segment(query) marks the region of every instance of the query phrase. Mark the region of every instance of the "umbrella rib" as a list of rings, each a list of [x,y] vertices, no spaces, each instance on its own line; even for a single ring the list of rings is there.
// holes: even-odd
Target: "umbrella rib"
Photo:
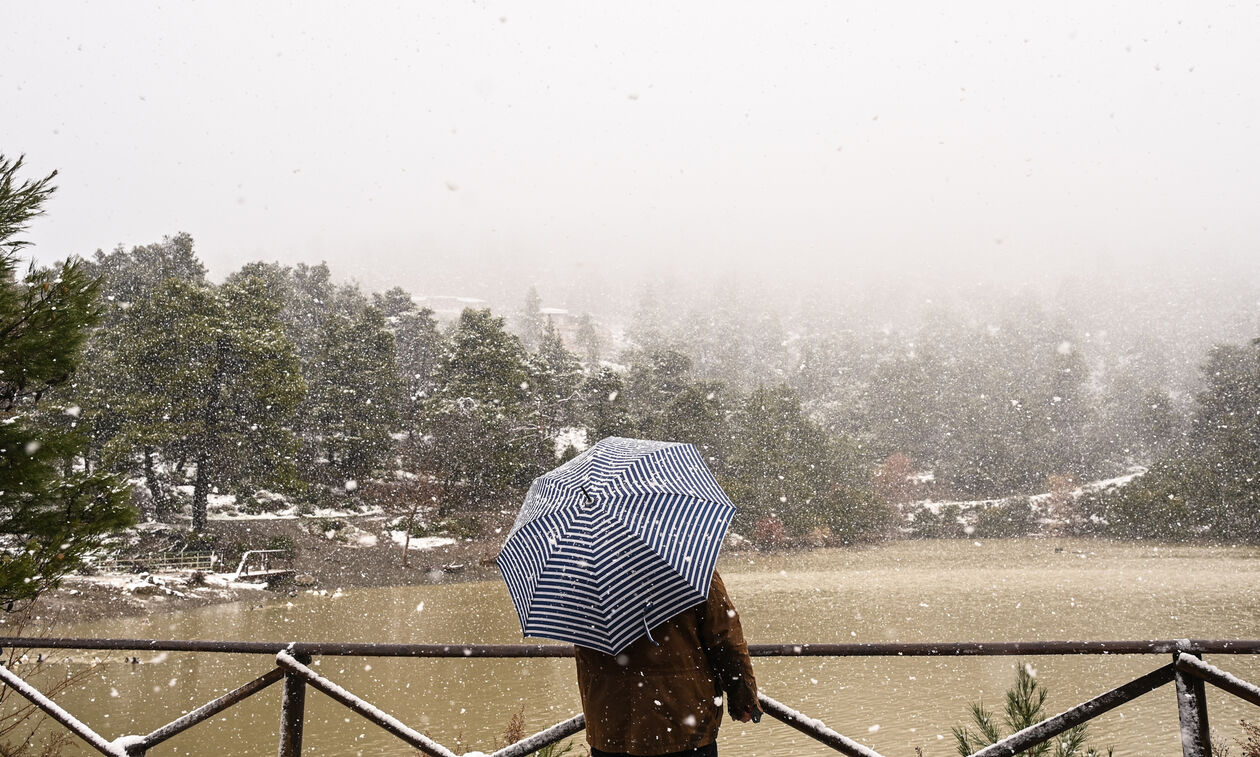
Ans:
[[[560,548],[556,548],[542,561],[539,567],[538,573],[540,577],[546,573],[553,559],[559,556],[564,556],[564,550]],[[570,517],[565,524],[566,532],[560,536],[561,539],[568,535],[567,528],[572,526],[577,517],[581,513],[573,513],[570,509],[564,511]],[[603,595],[597,591],[596,593],[599,598],[599,605],[598,610],[601,615],[606,615],[606,606]],[[532,606],[539,582],[536,582],[532,589],[530,598],[527,606]],[[605,517],[605,521],[610,520]]]

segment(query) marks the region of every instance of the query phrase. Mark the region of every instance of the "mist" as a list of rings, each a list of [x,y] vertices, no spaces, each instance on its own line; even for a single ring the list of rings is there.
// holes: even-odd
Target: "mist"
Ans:
[[[1174,287],[1213,275],[1254,281],[1258,162],[1253,129],[1258,108],[1249,43],[1260,31],[1254,11],[1173,3],[1014,9],[994,2],[929,13],[909,4],[863,9],[814,4],[769,13],[755,5],[640,6],[619,9],[560,3],[526,10],[491,3],[439,8],[373,5],[370,12],[331,4],[128,5],[127,13],[85,3],[10,9],[2,36],[11,63],[0,74],[9,92],[3,147],[40,171],[60,170],[62,190],[28,237],[46,259],[152,242],[181,230],[193,235],[213,277],[253,260],[328,263],[370,289],[396,283],[414,291],[514,300],[527,281],[603,301],[646,280],[735,281],[810,298],[914,282],[940,293],[980,284],[1051,289],[1068,278],[1142,279]]]

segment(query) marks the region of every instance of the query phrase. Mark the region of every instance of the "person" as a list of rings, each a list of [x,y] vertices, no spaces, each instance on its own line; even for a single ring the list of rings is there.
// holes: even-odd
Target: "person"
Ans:
[[[756,683],[739,618],[716,570],[712,576],[707,600],[666,621],[616,655],[576,646],[577,676],[592,757],[717,757],[716,741],[724,701],[732,719],[744,722],[760,719]]]

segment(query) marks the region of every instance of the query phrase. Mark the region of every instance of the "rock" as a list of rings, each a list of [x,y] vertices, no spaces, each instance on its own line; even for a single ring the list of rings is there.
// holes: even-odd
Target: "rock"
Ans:
[[[298,573],[293,578],[293,583],[298,586],[303,587],[310,587],[316,585],[317,581],[313,575],[306,573]]]

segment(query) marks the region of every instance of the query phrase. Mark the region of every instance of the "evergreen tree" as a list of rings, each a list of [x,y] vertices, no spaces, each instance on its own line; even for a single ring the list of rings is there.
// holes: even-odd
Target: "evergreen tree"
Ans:
[[[435,388],[434,375],[438,363],[445,351],[445,342],[432,310],[427,307],[401,313],[391,319],[395,340],[396,358],[403,389],[400,411],[402,418],[411,419],[415,417],[417,403],[432,394]]]
[[[624,381],[619,373],[607,366],[588,375],[582,384],[581,393],[580,419],[588,431],[588,438],[594,441],[610,436],[634,437],[634,425],[624,387]]]
[[[319,459],[326,459],[332,474],[343,480],[364,477],[381,464],[391,447],[390,433],[396,428],[400,387],[394,340],[380,311],[352,298],[324,319],[317,353],[307,363],[307,382],[309,390],[302,414],[307,443],[319,450]]]
[[[540,466],[548,466],[554,463],[554,442],[561,428],[574,425],[578,415],[579,388],[583,377],[581,363],[565,346],[552,322],[548,320],[540,341],[538,350],[528,356],[529,416],[535,429]]]
[[[1043,400],[1045,428],[1046,435],[1039,449],[1047,476],[1057,474],[1079,478],[1093,472],[1087,445],[1087,431],[1092,418],[1092,398],[1089,393],[1089,371],[1079,351],[1068,342],[1063,342],[1056,348],[1050,367],[1047,395]]]
[[[790,537],[800,539],[812,533],[828,533],[847,544],[884,534],[892,511],[866,488],[868,476],[856,451],[842,440],[832,438],[805,415],[798,397],[787,387],[754,389],[733,417],[730,435],[732,441],[721,475],[724,488],[740,508],[735,519],[739,527],[750,531],[762,530],[766,521],[781,523]]]
[[[542,472],[537,463],[537,435],[526,416],[526,391],[529,387],[525,353],[518,338],[506,331],[503,318],[492,315],[488,309],[465,309],[446,340],[446,352],[434,371],[434,392],[421,405],[420,420],[425,446],[423,455],[430,473],[442,484],[441,512],[477,503],[497,502],[514,490],[527,486],[532,478]]]
[[[389,435],[397,428],[403,393],[390,321],[405,315],[388,318],[364,296],[356,285],[335,286],[327,263],[311,266],[300,264],[291,269],[269,264],[252,264],[242,269],[241,274],[262,279],[283,304],[278,316],[295,348],[307,390],[293,426],[302,444],[298,458],[303,479],[340,487],[344,481],[364,477],[381,465],[393,446]],[[409,294],[397,287],[372,299],[391,312],[405,314],[412,306]]]
[[[303,376],[310,375],[313,362],[318,359],[326,320],[334,311],[333,307],[337,290],[331,279],[331,271],[326,263],[322,262],[315,266],[299,263],[294,268],[285,270],[289,285],[281,318],[290,337],[296,346],[303,366]]]
[[[517,411],[524,398],[527,380],[524,350],[519,339],[506,331],[503,318],[494,316],[489,309],[469,309],[462,312],[448,339],[448,351],[435,372],[435,382],[440,393],[448,397],[466,397],[496,405],[507,411]]]
[[[517,332],[524,347],[529,350],[533,350],[540,344],[545,328],[545,318],[541,312],[542,301],[536,287],[531,285],[528,290],[521,310],[517,317]]]
[[[650,282],[641,288],[636,308],[633,314],[627,336],[634,345],[641,349],[657,349],[667,342],[665,331],[666,325],[662,306],[655,287]]]
[[[96,304],[100,286],[79,261],[67,261],[51,271],[32,269],[19,280],[17,255],[26,242],[16,239],[54,191],[53,174],[39,180],[19,180],[23,159],[11,160],[0,154],[0,478],[0,605],[34,597],[80,566],[86,553],[100,546],[104,537],[134,522],[134,514],[126,504],[126,485],[111,476],[76,470],[73,463],[87,444],[74,430],[50,430],[51,424],[40,422],[59,386],[64,385],[76,370],[87,331],[99,314]],[[60,414],[67,408],[53,408],[52,413]]]
[[[576,336],[577,347],[581,352],[581,356],[585,361],[587,366],[592,370],[597,367],[600,359],[601,340],[590,313],[583,313],[579,318]]]
[[[146,360],[164,360],[163,350],[141,350],[146,343],[176,338],[163,330],[170,324],[158,314],[147,320],[142,315],[154,312],[144,306],[167,279],[205,287],[205,268],[195,254],[193,237],[183,232],[158,243],[134,247],[129,251],[120,246],[108,255],[98,251],[92,264],[103,283],[106,298],[102,326],[95,330],[85,349],[90,360],[76,385],[75,399],[83,408],[84,429],[92,441],[92,451],[101,463],[114,470],[131,474],[138,463],[156,516],[165,517],[172,508],[171,496],[160,466],[177,435],[167,426],[167,403],[149,379],[161,366],[144,364]]]
[[[164,281],[172,278],[200,284],[206,282],[206,269],[195,253],[193,238],[187,233],[181,232],[158,243],[134,247],[129,251],[120,246],[108,254],[98,249],[91,264],[94,274],[103,278],[103,295],[111,305],[122,306],[147,299]],[[117,313],[117,308],[107,308],[107,313]]]
[[[400,287],[393,287],[383,293],[372,293],[372,305],[387,319],[393,319],[415,310],[415,304],[410,293]]]
[[[626,390],[636,424],[642,429],[641,435],[650,438],[651,429],[658,409],[682,392],[689,385],[692,366],[692,359],[680,350],[670,347],[657,347],[629,353],[630,366],[626,376]]]
[[[1086,512],[1106,524],[1105,531],[1118,536],[1183,540],[1202,538],[1260,540],[1260,339],[1246,346],[1222,345],[1211,350],[1203,367],[1205,389],[1196,397],[1196,407],[1188,441],[1151,465],[1149,471],[1123,488],[1090,496],[1085,503]]]
[[[265,280],[245,276],[224,284],[221,289],[169,278],[146,300],[133,304],[124,325],[125,347],[116,357],[122,392],[113,402],[124,413],[114,459],[129,461],[133,450],[161,449],[168,459],[186,459],[194,469],[193,530],[205,530],[208,495],[212,485],[247,496],[260,486],[292,487],[296,482],[292,462],[297,448],[288,424],[305,391],[294,349],[279,320],[280,302],[269,293]]]
[[[999,723],[997,715],[978,702],[972,703],[969,709],[974,728],[969,726],[955,726],[952,730],[958,755],[966,757],[1005,738],[1003,727],[1011,733],[1016,733],[1046,719],[1045,704],[1049,691],[1031,674],[1029,665],[1018,665],[1015,684],[1006,692],[1002,722]],[[1054,738],[1036,745],[1021,753],[1030,757],[1102,757],[1103,752],[1087,745],[1088,725],[1083,723]],[[1107,749],[1106,754],[1111,755],[1113,750]]]

